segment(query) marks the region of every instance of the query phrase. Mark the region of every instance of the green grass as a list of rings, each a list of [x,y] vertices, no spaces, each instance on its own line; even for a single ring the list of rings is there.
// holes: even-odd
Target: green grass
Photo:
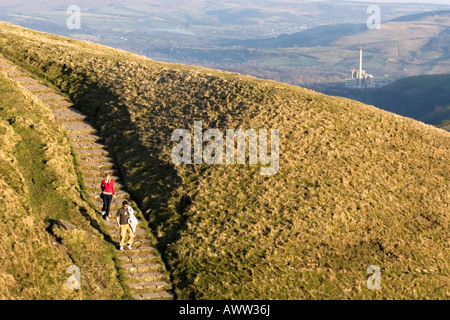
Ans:
[[[305,89],[242,75],[183,65],[154,62],[139,56],[95,44],[51,36],[6,24],[0,24],[0,52],[55,85],[72,98],[76,105],[90,115],[116,159],[127,187],[138,201],[157,239],[159,248],[171,274],[178,299],[448,299],[449,261],[445,251],[449,231],[450,137],[445,131],[350,100],[327,96]],[[274,176],[260,176],[258,166],[245,165],[201,166],[173,165],[170,159],[172,130],[179,128],[191,129],[195,120],[202,120],[204,129],[261,128],[280,130],[280,172]],[[382,291],[369,291],[366,286],[368,265],[379,265],[382,271]]]

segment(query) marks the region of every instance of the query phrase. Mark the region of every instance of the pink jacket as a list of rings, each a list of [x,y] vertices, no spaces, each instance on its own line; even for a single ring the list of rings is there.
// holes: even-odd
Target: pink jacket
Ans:
[[[111,179],[108,184],[106,181],[107,180],[103,180],[101,184],[101,188],[104,194],[111,194],[115,195],[114,185],[114,181]]]

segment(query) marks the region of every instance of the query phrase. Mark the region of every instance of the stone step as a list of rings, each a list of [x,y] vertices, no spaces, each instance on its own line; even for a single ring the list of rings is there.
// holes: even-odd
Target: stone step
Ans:
[[[92,177],[84,177],[84,180],[87,186],[88,183],[90,188],[91,186],[91,184],[95,184],[94,188],[100,188],[100,185],[102,181],[107,176],[103,177],[99,177],[95,176],[94,177],[90,176]],[[121,189],[125,189],[123,184],[120,182],[119,181],[120,179],[116,176],[110,176],[110,177],[114,182],[114,188]],[[111,172],[111,170],[107,170],[107,172]]]
[[[136,254],[151,253],[155,250],[152,246],[148,245],[148,243],[137,242],[132,246],[132,250],[128,250],[129,253]],[[135,233],[135,238],[138,239],[146,238],[147,234],[145,230],[141,228],[137,228],[136,232]],[[119,239],[120,233],[119,235],[119,230],[115,227],[110,227],[112,228],[108,228],[108,230],[112,238]],[[110,221],[114,223],[116,218],[115,215],[117,211],[118,210],[115,210],[110,213]]]
[[[117,230],[117,224],[115,218],[116,218],[115,216],[115,212],[110,214],[110,217],[114,218],[109,221],[106,221],[104,222],[107,227],[111,230],[113,231]]]
[[[131,255],[127,254],[127,251],[123,251],[126,253],[123,255],[119,256],[119,259],[123,262],[137,263],[146,262],[153,262],[158,260],[158,257],[153,254],[141,254]]]
[[[53,92],[48,92],[50,93],[39,93],[35,94],[36,97],[42,101],[47,101],[45,102],[51,101],[66,100],[66,98],[64,96],[57,94]]]
[[[148,251],[144,252],[144,253],[138,250],[125,250],[123,251],[119,251],[119,256],[125,256],[144,255],[149,255],[156,250],[150,252]],[[150,239],[143,237],[139,238],[135,238],[134,241],[134,246],[139,247],[144,247],[142,246],[148,247],[152,247],[152,242]]]
[[[0,70],[0,72],[4,73],[4,74],[12,79],[19,77],[27,76],[26,75],[26,74],[19,70],[14,70],[8,69],[10,70]]]
[[[1,64],[0,65],[0,70],[3,71],[9,71],[16,70],[18,69],[14,66],[8,63],[3,63]]]
[[[121,208],[122,207],[121,203],[118,202],[114,202],[114,199],[110,206],[110,211],[115,214],[117,210]],[[100,212],[103,205],[103,202],[101,201],[97,201],[93,204],[95,204],[95,208],[97,208]]]
[[[87,188],[89,192],[101,192],[101,183],[103,179],[98,177],[89,177],[91,178],[84,177],[84,181]],[[114,181],[114,187],[116,194],[119,190],[123,190],[125,189],[123,185],[116,180],[115,177],[112,177]]]
[[[60,122],[82,122],[86,120],[86,116],[82,113],[76,109],[72,107],[67,108],[53,109],[52,110],[59,123]]]
[[[110,213],[110,219],[111,217],[114,218],[109,221],[105,221],[105,224],[111,232],[113,232],[117,231],[117,224],[115,219],[116,217],[116,212],[118,211],[114,211]],[[145,235],[146,233],[147,232],[138,226],[136,232],[138,234],[140,234]],[[137,217],[138,223],[141,224],[143,223],[140,217],[138,215]],[[139,248],[143,243],[141,241],[138,245]],[[123,199],[119,202],[122,203]]]
[[[78,134],[74,133],[76,134],[69,134],[69,139],[70,137],[71,142],[97,142],[101,140],[102,139],[98,136],[94,134]],[[56,110],[58,109],[53,109]]]
[[[28,76],[23,76],[25,77],[18,77],[13,80],[15,81],[21,85],[27,84],[26,85],[36,84],[40,84],[40,82],[39,81]]]
[[[115,199],[113,199],[111,204],[110,206],[110,210],[115,212],[122,207],[122,201]],[[101,209],[103,205],[103,201],[101,200],[94,202],[95,207]]]
[[[72,146],[77,150],[83,150],[100,149],[104,149],[105,147],[102,143],[96,142],[72,142]]]
[[[129,256],[134,255],[145,255],[152,254],[156,251],[153,245],[152,241],[147,238],[147,233],[135,236],[132,250],[128,250],[125,246],[123,250],[117,250],[119,256],[125,255]],[[110,235],[118,246],[120,239],[118,235],[117,227],[116,229],[109,229]],[[115,216],[111,213],[110,217],[110,221],[116,221]],[[117,235],[116,237],[112,237],[112,233],[116,233]],[[107,220],[103,222],[108,222]]]
[[[75,151],[79,157],[93,157],[104,156],[108,156],[110,155],[108,151],[104,149],[100,148],[96,149],[75,148],[74,146]]]
[[[147,243],[139,242],[140,241],[135,241],[133,245],[131,250],[126,250],[131,254],[141,255],[144,254],[153,253],[155,252],[155,248]],[[147,234],[147,232],[143,229],[139,229],[139,227],[136,231],[135,235],[136,239],[139,239],[146,238]]]
[[[66,100],[57,100],[55,101],[43,101],[45,105],[46,105],[53,110],[53,109],[66,108],[73,106],[74,105],[70,102]]]
[[[79,160],[83,163],[112,163],[114,162],[112,158],[108,156],[78,156]]]
[[[33,93],[53,92],[54,91],[50,88],[41,84],[22,84],[22,87]]]
[[[110,170],[114,168],[114,167],[113,163],[109,162],[92,162],[82,161],[81,159],[81,168],[84,170]]]
[[[88,123],[86,122],[64,122],[63,125],[68,133],[71,134],[84,134],[95,133],[96,129]]]
[[[168,283],[164,281],[160,280],[155,280],[153,281],[149,281],[133,283],[129,284],[129,288],[138,292],[144,290],[146,291],[144,292],[154,292],[166,290],[170,290],[172,286]]]
[[[153,246],[152,241],[145,237],[146,236],[138,235],[134,240],[133,245],[131,250],[127,249],[126,245],[123,250],[117,250],[119,257],[126,256],[128,260],[130,256],[138,256],[153,255],[156,251],[156,250]],[[116,242],[117,246],[118,245],[120,240],[119,236],[116,236],[118,237],[113,238]],[[147,261],[149,262],[153,262],[155,261],[149,260]],[[145,261],[141,261],[139,262],[143,262]],[[140,249],[135,249],[138,248]]]
[[[173,296],[169,293],[165,291],[161,291],[159,292],[153,292],[139,293],[134,295],[133,298],[137,300],[169,300],[173,299]]]
[[[144,263],[127,263],[122,265],[122,267],[125,271],[127,273],[145,272],[149,272],[162,271],[163,269],[161,264],[159,263],[148,263],[142,262]]]
[[[140,283],[150,281],[154,281],[161,280],[165,278],[165,274],[158,272],[149,272],[145,273],[139,272],[135,272],[137,273],[131,273],[127,274],[128,281],[130,285],[133,283]]]
[[[134,237],[136,237],[132,246],[132,249],[127,249],[126,244],[123,249],[124,250],[118,250],[119,254],[123,252],[126,252],[128,256],[129,255],[139,255],[150,254],[155,252],[155,248],[154,247],[147,244],[142,244],[138,241],[142,239],[145,239],[146,234],[139,234]],[[116,236],[118,237],[113,238],[116,242],[117,246],[119,244],[120,240],[119,236]]]
[[[118,172],[114,170],[110,170],[104,169],[102,170],[82,170],[83,174],[86,178],[91,177],[97,177],[102,178],[106,177],[106,175],[110,174],[111,178],[115,181],[118,180],[117,177]]]
[[[129,199],[130,197],[128,193],[122,190],[115,190],[116,192],[116,199],[121,200]],[[93,200],[98,201],[100,200],[100,191],[98,192],[91,192],[89,193],[91,197]]]

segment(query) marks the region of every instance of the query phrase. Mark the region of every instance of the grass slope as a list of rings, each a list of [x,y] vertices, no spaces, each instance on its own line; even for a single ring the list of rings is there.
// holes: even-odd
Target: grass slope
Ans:
[[[350,100],[326,96],[309,90],[241,75],[182,65],[159,63],[119,50],[28,30],[5,23],[0,23],[0,51],[69,95],[92,119],[101,130],[118,161],[127,186],[139,201],[158,239],[159,246],[170,269],[178,298],[215,299],[296,299],[449,298],[449,281],[448,237],[449,231],[450,135],[445,131]],[[174,166],[169,155],[175,143],[170,141],[172,130],[179,128],[192,129],[194,120],[202,120],[204,128],[280,129],[280,172],[274,176],[260,176],[258,165],[224,165]],[[368,265],[379,265],[382,271],[382,290],[372,291],[366,287]]]
[[[116,256],[114,246],[106,244],[98,230],[94,229],[80,212],[80,207],[88,208],[87,215],[92,216],[94,211],[82,200],[73,159],[67,137],[61,127],[54,122],[54,117],[51,111],[17,86],[10,80],[0,74],[0,205],[1,209],[0,230],[2,237],[0,245],[0,299],[117,299],[123,297],[125,293],[119,280],[114,260]],[[66,273],[67,267],[75,264],[81,268],[81,290],[74,291],[67,289],[66,282],[70,275]],[[78,228],[73,231],[63,230],[55,225],[56,219],[66,219]]]

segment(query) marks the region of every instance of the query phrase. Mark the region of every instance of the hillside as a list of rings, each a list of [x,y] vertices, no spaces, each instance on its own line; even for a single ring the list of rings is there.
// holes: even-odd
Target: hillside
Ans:
[[[95,221],[94,212],[83,199],[83,190],[77,175],[77,166],[74,162],[68,140],[62,128],[54,122],[54,116],[47,107],[32,97],[0,73],[0,205],[1,209],[0,230],[2,237],[0,245],[0,299],[58,299],[118,299],[128,296],[122,285],[116,264],[117,257],[114,247],[103,240],[104,230],[100,225],[93,226],[89,221]],[[73,291],[66,286],[66,282],[70,275],[66,271],[70,265],[77,265],[81,270],[81,290]],[[62,218],[77,228],[72,231],[63,229],[55,222]]]
[[[36,32],[0,22],[0,52],[69,96],[90,118],[100,131],[119,164],[121,176],[133,197],[138,200],[158,240],[159,248],[170,271],[177,299],[364,299],[381,298],[398,299],[425,298],[446,299],[450,298],[448,249],[450,188],[450,134],[442,130],[343,98],[331,97],[298,87],[210,69],[151,61],[143,57],[99,45]],[[196,120],[203,121],[203,129],[216,128],[222,131],[235,128],[280,129],[280,170],[276,176],[260,176],[260,165],[173,165],[170,154],[175,144],[170,138],[174,129],[185,128],[191,131]],[[382,271],[382,290],[372,291],[366,288],[366,270],[369,265],[379,265]]]
[[[450,74],[444,74],[440,75],[429,75],[410,77],[398,80],[387,86],[371,90],[355,90],[339,88],[323,90],[324,93],[341,96],[357,100],[397,114],[415,119],[430,124],[435,124],[450,118]]]

